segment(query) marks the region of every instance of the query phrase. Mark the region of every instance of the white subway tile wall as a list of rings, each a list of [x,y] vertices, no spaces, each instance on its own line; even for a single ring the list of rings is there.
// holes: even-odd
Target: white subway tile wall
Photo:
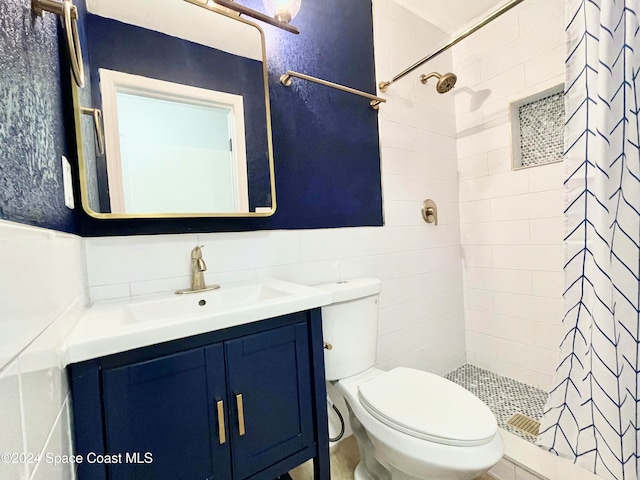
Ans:
[[[19,373],[17,362],[14,361],[0,371],[0,419],[0,431],[3,433],[0,436],[0,454],[13,453],[19,454],[24,452],[24,447],[22,417],[22,410],[20,390]],[[6,462],[2,461],[0,464],[0,478],[17,479],[26,478],[26,464],[19,462]]]
[[[564,79],[564,3],[556,0],[537,0],[523,3],[453,48],[454,71],[460,78],[454,91],[457,117],[458,164],[460,179],[460,212],[463,264],[467,362],[545,390],[549,388],[556,365],[562,316],[563,216],[562,163],[550,164],[519,171],[511,171],[509,103],[562,83]],[[516,474],[512,464],[507,472],[496,471],[503,478],[513,479]]]
[[[0,429],[0,452],[14,454],[16,463],[0,462],[0,478],[10,480],[35,479],[48,479],[71,480],[75,475],[70,465],[55,465],[47,461],[46,454],[59,455],[71,455],[71,441],[69,408],[70,396],[68,382],[62,359],[62,350],[65,337],[82,314],[88,301],[87,280],[83,240],[79,237],[0,220],[0,263],[3,267],[0,276],[2,291],[2,316],[0,320]]]

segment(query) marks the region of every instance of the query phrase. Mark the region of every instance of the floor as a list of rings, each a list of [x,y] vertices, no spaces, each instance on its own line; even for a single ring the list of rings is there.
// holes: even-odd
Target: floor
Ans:
[[[351,436],[344,439],[331,449],[331,480],[349,480],[353,479],[353,473],[359,461],[359,453],[355,437]],[[293,480],[313,480],[313,468],[311,460],[289,472]]]
[[[352,480],[354,471],[359,461],[359,454],[357,445],[354,436],[350,436],[338,443],[331,451],[331,480]],[[289,473],[293,480],[313,480],[313,466],[311,460],[293,470]],[[491,476],[485,475],[476,480],[495,480]]]

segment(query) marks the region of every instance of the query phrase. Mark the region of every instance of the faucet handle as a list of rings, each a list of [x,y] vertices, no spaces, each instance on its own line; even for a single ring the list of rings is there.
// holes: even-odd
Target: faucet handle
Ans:
[[[204,248],[204,245],[198,245],[192,249],[191,254],[191,259],[193,260],[197,260],[202,258],[202,254],[201,249]]]
[[[202,257],[202,253],[201,249],[204,248],[204,245],[198,245],[191,251],[191,258],[192,262],[195,262],[195,265],[198,272],[203,272],[207,270],[206,265]]]

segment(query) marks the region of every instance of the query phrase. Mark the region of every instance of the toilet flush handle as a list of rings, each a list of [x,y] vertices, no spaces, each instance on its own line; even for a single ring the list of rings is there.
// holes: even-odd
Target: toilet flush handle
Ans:
[[[323,342],[323,345],[324,349],[328,350],[332,350],[333,347],[332,344],[331,344],[327,342]]]

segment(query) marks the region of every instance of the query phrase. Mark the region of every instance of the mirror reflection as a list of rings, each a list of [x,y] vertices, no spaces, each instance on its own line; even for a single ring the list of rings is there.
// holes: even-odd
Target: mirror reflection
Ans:
[[[132,7],[130,0],[87,0],[85,5],[79,1],[81,36],[86,54],[87,87],[75,90],[77,132],[79,136],[83,206],[89,214],[99,218],[178,216],[235,216],[272,214],[275,208],[269,105],[263,33],[257,26],[227,14],[206,10],[187,1],[175,0],[141,0]],[[95,115],[87,106],[99,109],[103,115]]]

